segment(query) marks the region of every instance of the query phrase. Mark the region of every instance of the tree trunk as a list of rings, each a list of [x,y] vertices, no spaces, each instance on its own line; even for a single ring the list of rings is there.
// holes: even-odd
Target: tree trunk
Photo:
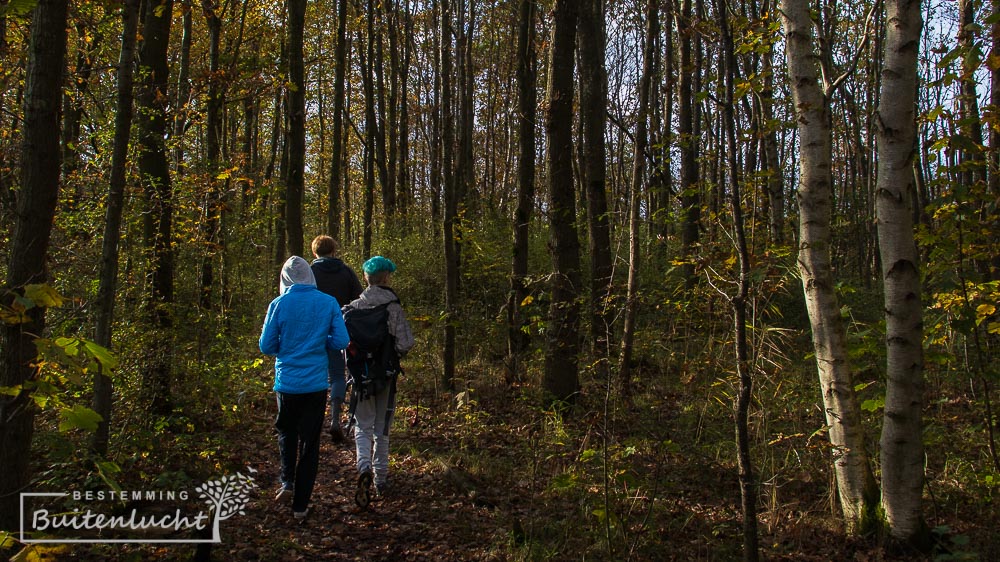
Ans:
[[[386,134],[388,143],[387,152],[387,165],[386,192],[389,204],[386,209],[385,216],[389,224],[389,217],[395,217],[397,213],[397,178],[399,127],[399,85],[401,77],[397,1],[393,0],[388,6],[384,6],[383,10],[386,14],[386,33],[389,44],[389,80],[387,106],[383,116],[385,124],[382,129]],[[385,65],[384,56],[380,56],[381,66]]]
[[[961,149],[960,156],[963,183],[969,188],[986,180],[986,173],[984,157],[982,151],[984,140],[978,100],[976,73],[979,62],[973,54],[975,38],[973,30],[975,26],[974,16],[978,3],[971,0],[958,0],[959,20],[957,39],[958,46],[967,52],[962,59],[962,71],[959,86],[960,92],[958,98],[960,113],[959,126],[962,135],[972,142],[973,148]],[[918,213],[921,209],[915,209]]]
[[[613,266],[610,237],[610,224],[606,188],[606,163],[605,130],[608,99],[605,62],[606,28],[603,0],[587,0],[581,3],[578,40],[580,53],[580,100],[584,153],[583,161],[588,222],[591,284],[590,291],[591,346],[598,357],[609,358],[610,304]]]
[[[1000,128],[994,126],[989,128],[989,149],[988,153],[990,162],[989,171],[989,192],[996,197],[1000,197]],[[991,26],[991,37],[992,43],[989,60],[1000,60],[1000,0],[991,0],[993,22]],[[990,72],[990,105],[994,108],[1000,108],[1000,68],[993,68]],[[998,270],[1000,270],[1000,264],[996,264]]]
[[[922,516],[921,499],[924,481],[924,455],[921,420],[923,400],[922,314],[919,268],[911,212],[913,185],[912,161],[915,133],[915,96],[917,85],[917,53],[922,26],[920,2],[915,0],[886,0],[886,35],[877,131],[878,159],[876,198],[879,249],[881,257],[885,299],[887,357],[885,410],[881,442],[882,498],[892,537],[901,540],[922,540],[926,529]]]
[[[764,68],[763,72],[764,88],[760,95],[760,100],[762,115],[762,138],[765,169],[767,177],[768,224],[771,244],[783,244],[785,240],[785,212],[784,169],[779,154],[778,127],[768,124],[776,119],[773,106],[774,56],[773,49],[769,49],[764,56]]]
[[[367,28],[365,48],[365,52],[361,59],[363,88],[365,100],[365,196],[363,222],[363,256],[366,260],[371,254],[373,230],[374,194],[376,147],[378,131],[376,108],[376,98],[373,75],[375,31],[374,22],[375,17],[373,0],[368,0],[366,12]]]
[[[174,143],[172,155],[175,172],[179,175],[184,173],[185,148],[183,138],[189,122],[188,117],[191,99],[190,64],[193,29],[193,18],[191,0],[181,0],[183,14],[181,44],[178,68],[178,77],[175,97],[172,135]],[[145,0],[145,3],[141,4],[141,9],[149,3],[158,0]],[[140,28],[140,34],[144,33]]]
[[[335,59],[333,132],[330,177],[328,187],[328,201],[327,230],[330,236],[336,239],[340,239],[341,206],[340,192],[344,169],[343,164],[344,138],[345,85],[347,61],[347,40],[346,29],[348,10],[348,0],[338,0],[338,22],[335,52]]]
[[[288,164],[285,200],[285,228],[287,235],[288,254],[302,256],[304,239],[303,224],[303,206],[305,159],[305,86],[303,49],[306,0],[288,0],[288,53],[290,88],[288,93],[289,109]]]
[[[692,46],[696,34],[693,28],[691,0],[683,0],[680,14],[677,15],[678,34],[681,40],[680,57],[680,77],[678,81],[678,142],[680,146],[680,202],[683,218],[681,234],[682,247],[681,251],[684,261],[683,272],[688,290],[692,290],[696,281],[693,259],[694,248],[699,239],[699,229],[701,204],[699,183],[698,156],[698,146],[701,141],[695,133],[697,120],[695,113],[691,75],[700,71],[692,61]]]
[[[646,172],[645,164],[648,141],[648,127],[647,123],[650,103],[650,91],[653,78],[656,38],[659,34],[659,11],[656,0],[648,0],[646,11],[646,28],[643,53],[643,68],[638,87],[638,104],[631,183],[629,193],[629,262],[627,295],[619,365],[619,382],[623,395],[627,396],[630,392],[631,362],[635,334],[638,303],[639,271],[639,220],[640,204]]]
[[[722,122],[726,131],[726,166],[728,170],[729,193],[739,268],[737,294],[731,299],[734,315],[734,336],[737,374],[739,378],[739,383],[735,407],[735,428],[743,520],[743,559],[747,562],[756,562],[759,558],[757,511],[758,488],[753,470],[748,423],[753,384],[747,338],[747,309],[750,280],[750,259],[744,225],[738,166],[734,99],[736,68],[734,43],[728,16],[728,7],[725,0],[717,0],[717,9],[722,39],[722,66],[724,70],[725,93],[722,108]]]
[[[455,138],[455,128],[453,111],[452,82],[452,43],[451,6],[449,0],[440,0],[440,41],[439,48],[440,56],[441,98],[442,156],[441,167],[443,178],[444,204],[443,237],[445,260],[445,310],[446,314],[442,385],[451,391],[454,387],[457,308],[458,292],[458,244],[456,239],[455,226],[458,202],[454,162]]]
[[[848,531],[853,534],[866,532],[878,500],[878,490],[870,467],[859,407],[850,366],[846,332],[835,290],[835,281],[831,262],[832,176],[831,172],[832,144],[829,102],[819,83],[810,14],[811,4],[804,0],[783,0],[783,7],[788,67],[800,138],[799,181],[797,192],[799,211],[799,246],[798,265],[806,301],[830,441],[833,448],[833,464],[841,506]]]
[[[413,36],[413,19],[408,0],[404,0],[404,31],[401,66],[398,72],[400,79],[400,102],[398,126],[397,163],[397,177],[396,181],[397,199],[396,203],[399,214],[407,222],[408,199],[411,195],[410,190],[410,172],[409,137],[410,133],[409,112],[409,76],[412,54],[411,43],[408,38]]]
[[[576,225],[576,211],[573,166],[573,84],[575,37],[578,12],[577,0],[556,0],[552,15],[553,24],[548,82],[544,120],[547,141],[546,152],[546,170],[553,269],[543,382],[544,389],[556,401],[571,402],[579,387],[578,363],[579,341],[579,305],[577,301],[581,287],[579,244]]]
[[[513,247],[511,287],[507,304],[508,322],[508,382],[512,383],[520,379],[520,360],[528,345],[528,335],[524,330],[524,323],[521,307],[528,294],[526,284],[528,269],[528,246],[529,230],[535,195],[535,133],[537,106],[537,64],[535,52],[536,30],[536,3],[532,0],[520,0],[519,7],[517,46],[518,128],[518,173],[517,206],[514,217]]]
[[[75,24],[79,43],[77,47],[75,70],[72,74],[74,86],[72,95],[64,97],[63,124],[62,129],[63,163],[63,183],[69,184],[69,178],[79,165],[79,154],[78,147],[83,111],[83,101],[89,91],[90,81],[93,70],[93,59],[101,38],[99,32],[91,32],[87,23],[80,21]],[[79,193],[73,195],[71,205],[75,205]],[[87,36],[91,33],[92,37],[88,41]],[[72,182],[77,185],[83,182]]]
[[[375,163],[377,167],[382,201],[383,214],[386,218],[395,212],[395,196],[392,178],[388,169],[388,155],[386,145],[386,89],[383,69],[384,65],[382,22],[383,3],[374,4],[373,0],[369,0],[369,8],[372,15],[368,31],[370,44],[374,49],[369,52],[370,68],[374,73],[374,88],[371,103],[374,117],[373,124],[375,155]]]
[[[222,220],[222,206],[219,173],[220,134],[222,129],[222,111],[224,100],[220,85],[222,78],[219,74],[221,20],[215,11],[218,7],[214,0],[203,0],[203,7],[209,32],[209,69],[208,98],[206,116],[206,148],[208,164],[208,176],[209,188],[204,200],[202,235],[205,246],[202,261],[201,287],[199,304],[204,309],[212,308],[213,262],[217,253],[221,251],[220,225]]]
[[[60,170],[59,115],[66,50],[67,0],[40,0],[33,11],[24,94],[21,155],[20,188],[17,199],[17,219],[10,245],[10,259],[2,298],[5,306],[9,306],[28,284],[45,283],[48,279],[46,262],[58,195]],[[19,496],[31,483],[31,446],[36,409],[29,392],[22,391],[15,396],[0,394],[0,473],[0,529],[13,532],[19,525]],[[27,323],[0,325],[0,387],[17,387],[34,377],[35,339],[45,332],[45,307],[37,306],[26,311]]]
[[[169,73],[167,58],[173,0],[163,0],[158,4],[152,1],[147,4],[143,33],[144,42],[141,51],[141,61],[146,77],[139,98],[140,111],[144,117],[139,123],[139,172],[147,207],[144,216],[144,241],[151,281],[145,305],[147,313],[157,334],[151,341],[147,353],[148,364],[143,382],[144,390],[154,412],[165,415],[172,410],[170,384],[171,350],[169,330],[172,326],[173,278],[172,222],[173,214],[172,187],[165,139],[167,130],[166,106]]]
[[[133,111],[133,82],[138,20],[139,0],[127,0],[123,6],[123,28],[122,43],[117,72],[117,101],[109,193],[106,204],[105,224],[102,245],[99,286],[96,303],[96,316],[95,343],[109,349],[112,345],[112,329],[117,283],[119,244],[126,183],[125,173]],[[99,372],[95,374],[93,408],[102,418],[91,440],[91,447],[100,456],[106,455],[108,449],[110,424],[113,405],[113,384],[107,373]]]

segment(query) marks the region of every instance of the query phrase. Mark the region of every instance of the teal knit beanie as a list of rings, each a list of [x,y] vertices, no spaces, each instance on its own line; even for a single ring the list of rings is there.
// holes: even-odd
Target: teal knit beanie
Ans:
[[[363,264],[363,272],[370,275],[385,271],[386,272],[392,273],[396,271],[396,265],[390,260],[381,256],[373,256]]]

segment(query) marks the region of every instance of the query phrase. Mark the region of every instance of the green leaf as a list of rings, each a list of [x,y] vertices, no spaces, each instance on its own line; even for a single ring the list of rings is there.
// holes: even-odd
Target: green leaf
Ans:
[[[60,295],[50,286],[46,284],[30,284],[25,287],[24,296],[32,301],[35,305],[43,307],[57,307],[61,306],[65,299]]]
[[[71,357],[75,357],[79,354],[80,348],[79,349],[80,340],[76,338],[59,337],[54,341],[55,345],[63,349],[67,356]]]
[[[88,352],[100,363],[102,370],[108,370],[115,369],[118,365],[117,360],[108,349],[92,341],[85,341],[84,345]]]
[[[60,411],[60,420],[58,428],[60,432],[66,432],[73,429],[82,429],[90,431],[96,430],[99,422],[104,419],[90,408],[80,405],[76,405]]]
[[[862,410],[870,412],[875,412],[884,407],[884,398],[881,397],[876,399],[871,399],[863,401],[861,405]]]
[[[4,386],[0,386],[0,395],[17,396],[21,393],[21,386],[19,385],[17,386],[10,386],[12,387]]]
[[[121,491],[121,488],[113,476],[121,473],[121,468],[115,463],[111,461],[100,461],[96,463],[99,476],[111,488],[116,491]]]

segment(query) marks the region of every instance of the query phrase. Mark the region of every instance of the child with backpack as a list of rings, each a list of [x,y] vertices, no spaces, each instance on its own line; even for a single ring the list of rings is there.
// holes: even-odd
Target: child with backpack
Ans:
[[[368,286],[358,298],[342,308],[351,342],[347,350],[347,365],[354,380],[350,407],[351,423],[355,425],[354,430],[359,478],[355,501],[361,507],[366,507],[371,499],[371,487],[374,483],[376,497],[385,496],[388,486],[389,434],[395,402],[396,379],[400,371],[399,361],[415,344],[413,333],[397,296],[390,286],[390,275],[396,271],[396,264],[383,256],[375,256],[363,263],[363,273]]]

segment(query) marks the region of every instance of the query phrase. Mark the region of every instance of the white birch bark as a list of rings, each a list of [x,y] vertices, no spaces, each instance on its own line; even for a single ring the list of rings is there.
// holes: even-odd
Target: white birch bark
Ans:
[[[922,356],[922,310],[917,250],[915,245],[911,211],[914,177],[912,171],[914,139],[916,134],[915,111],[918,48],[922,25],[920,0],[886,0],[886,32],[882,83],[878,108],[878,175],[876,193],[876,214],[885,298],[887,361],[887,383],[883,429],[881,437],[882,498],[892,537],[903,540],[912,540],[924,529],[921,502],[924,479],[924,452],[922,440],[921,413],[924,391]]]
[[[782,0],[786,41],[787,61],[800,141],[799,178],[797,197],[800,216],[798,265],[812,331],[812,336],[830,441],[833,447],[833,464],[840,501],[848,532],[861,532],[866,513],[870,515],[879,498],[864,441],[860,411],[848,357],[846,332],[834,286],[834,278],[831,266],[831,244],[832,152],[829,101],[820,83],[808,0]]]

